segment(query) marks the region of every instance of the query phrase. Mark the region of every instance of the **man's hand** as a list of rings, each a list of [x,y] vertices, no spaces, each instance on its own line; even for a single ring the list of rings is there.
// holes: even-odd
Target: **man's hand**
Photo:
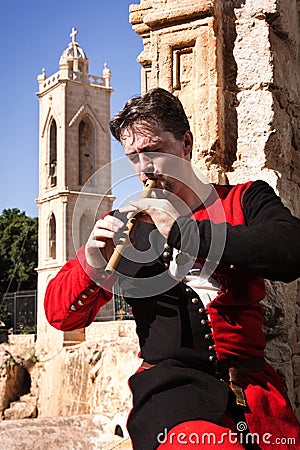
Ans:
[[[115,246],[113,240],[117,232],[121,230],[124,226],[123,222],[117,218],[110,215],[106,215],[103,219],[98,220],[95,225],[86,244],[85,249],[85,253],[86,259],[88,263],[91,267],[98,268],[104,268],[106,264],[113,252]]]
[[[128,213],[127,216],[129,218],[140,212],[148,215],[152,220],[161,234],[166,238],[167,238],[174,223],[180,214],[170,201],[164,198],[145,198],[130,203],[130,205],[120,209],[120,212],[124,213]]]

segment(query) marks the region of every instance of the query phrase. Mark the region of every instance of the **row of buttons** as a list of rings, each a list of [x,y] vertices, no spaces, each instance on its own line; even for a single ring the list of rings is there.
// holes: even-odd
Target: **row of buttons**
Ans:
[[[170,262],[172,251],[172,247],[165,243],[164,245],[164,249],[165,249],[162,255],[163,261],[164,259],[164,264],[165,268],[168,268],[170,264]]]
[[[91,294],[95,292],[95,289],[91,287],[86,291],[84,292],[79,296],[81,297],[77,299],[76,304],[72,303],[70,306],[70,310],[74,312],[77,311],[78,307],[82,307],[84,304],[84,300],[88,298]]]
[[[212,334],[213,333],[205,334],[205,339],[210,341],[210,345],[208,346],[208,350],[214,353],[208,356],[209,362],[213,363],[216,361],[215,346],[213,343]],[[171,257],[171,253],[172,248],[166,243],[164,246],[164,251],[162,255],[164,261],[164,265],[167,269],[170,263]],[[200,324],[203,326],[209,325],[209,321],[206,312],[205,308],[201,307],[198,311],[200,315],[201,315],[206,317],[200,320]],[[188,286],[185,286],[185,291],[189,296],[196,293]],[[199,304],[200,300],[198,297],[192,297],[191,302],[195,305]],[[220,296],[223,292],[222,285],[217,293]]]
[[[209,333],[205,335],[205,339],[210,341],[210,345],[208,346],[208,350],[214,353],[210,355],[209,356],[208,360],[212,363],[214,363],[215,362],[217,358],[216,359],[215,349],[215,345],[211,343],[213,341],[212,337],[212,333]],[[200,323],[201,323],[202,326],[208,325],[209,323],[209,318],[206,312],[206,309],[204,308],[199,308],[199,314],[201,315],[205,315],[206,317],[206,319],[201,319]]]
[[[213,343],[212,333],[208,333],[204,336],[205,340],[210,341],[208,346],[208,350],[214,353],[208,356],[208,358],[209,362],[214,363],[217,359],[215,351],[215,346]],[[198,310],[199,315],[204,316],[206,317],[200,320],[200,324],[203,326],[209,326],[209,318],[206,311],[207,311],[206,308],[200,307]],[[199,304],[200,300],[198,297],[192,297],[191,302],[195,305]],[[185,290],[188,295],[190,295],[195,292],[189,287],[187,286],[186,285]]]

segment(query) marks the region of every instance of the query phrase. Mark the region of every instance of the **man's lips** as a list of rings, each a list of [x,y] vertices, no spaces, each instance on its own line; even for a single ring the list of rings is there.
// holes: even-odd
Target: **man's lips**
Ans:
[[[163,179],[163,175],[150,173],[146,173],[145,175],[146,179],[145,177],[142,181],[144,185],[146,183],[148,179],[153,180],[154,180],[158,183],[162,181]]]

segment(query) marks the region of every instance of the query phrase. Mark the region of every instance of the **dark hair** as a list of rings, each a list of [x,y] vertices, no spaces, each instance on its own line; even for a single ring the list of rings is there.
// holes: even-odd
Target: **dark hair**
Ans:
[[[158,126],[164,131],[172,132],[175,137],[179,139],[183,136],[186,131],[190,129],[188,120],[182,105],[179,99],[164,89],[155,87],[142,96],[135,97],[128,100],[123,109],[118,112],[109,124],[110,130],[113,136],[119,141],[121,140],[121,134],[124,129],[131,128],[136,122],[145,122],[152,126]]]

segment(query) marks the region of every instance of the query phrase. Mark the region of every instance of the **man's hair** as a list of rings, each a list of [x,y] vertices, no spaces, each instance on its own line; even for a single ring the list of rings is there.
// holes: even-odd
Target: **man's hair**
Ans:
[[[132,128],[136,123],[144,122],[152,126],[157,126],[163,131],[172,132],[176,139],[180,139],[190,127],[188,120],[180,100],[167,91],[161,88],[154,88],[142,96],[134,97],[127,101],[123,109],[118,112],[109,124],[110,130],[113,136],[119,141],[121,141],[122,131],[127,128]]]

